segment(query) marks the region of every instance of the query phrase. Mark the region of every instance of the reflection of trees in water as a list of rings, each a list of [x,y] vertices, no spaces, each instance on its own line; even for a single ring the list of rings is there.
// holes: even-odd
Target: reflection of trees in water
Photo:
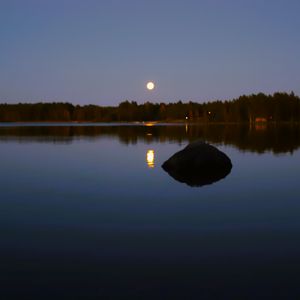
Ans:
[[[268,151],[272,151],[274,153],[279,153],[292,152],[300,147],[300,126],[294,126],[283,125],[279,126],[270,126],[262,130],[254,127],[244,126],[226,125],[228,126],[208,126],[197,129],[195,127],[195,131],[199,130],[198,133],[191,134],[191,136],[198,136],[211,143],[222,143],[232,145],[241,150],[250,151],[261,153]]]
[[[161,124],[156,126],[137,126],[133,125],[111,126],[38,126],[0,127],[0,141],[13,140],[23,142],[37,142],[70,143],[74,140],[83,139],[90,139],[92,140],[107,137],[118,138],[123,144],[135,144],[141,141],[151,144],[153,141],[158,142],[168,142],[185,143],[190,142],[196,139],[201,139],[211,143],[220,143],[232,145],[242,150],[262,153],[266,151],[271,151],[275,153],[279,153],[292,152],[300,147],[300,126],[294,125],[286,125],[270,126],[262,128],[251,127],[247,125],[242,126],[238,125],[209,125],[205,126],[191,125],[187,126],[183,125],[170,125],[166,126]]]

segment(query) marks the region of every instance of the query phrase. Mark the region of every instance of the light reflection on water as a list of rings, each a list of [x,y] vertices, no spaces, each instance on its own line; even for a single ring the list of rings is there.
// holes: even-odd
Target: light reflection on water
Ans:
[[[151,150],[149,149],[146,154],[146,161],[149,168],[154,168],[155,156],[154,150]]]

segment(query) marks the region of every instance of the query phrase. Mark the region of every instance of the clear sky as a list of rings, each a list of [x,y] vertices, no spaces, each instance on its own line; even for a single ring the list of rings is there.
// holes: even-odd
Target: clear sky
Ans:
[[[219,99],[230,99],[241,95],[260,92],[271,93],[278,91],[293,91],[300,96],[300,0],[132,0],[0,0],[0,101],[11,103],[19,102],[56,101],[71,102],[75,104],[85,104],[114,105],[126,99],[141,103],[147,101],[205,101]],[[156,89],[150,92],[145,87],[147,80],[153,80],[156,84]]]

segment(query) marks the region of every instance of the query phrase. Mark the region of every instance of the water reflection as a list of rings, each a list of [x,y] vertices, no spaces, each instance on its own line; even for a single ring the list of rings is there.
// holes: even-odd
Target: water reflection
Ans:
[[[154,150],[148,150],[146,154],[146,161],[149,168],[154,168],[155,155]]]
[[[265,125],[261,127],[245,125],[241,126],[235,125],[192,125],[184,124],[180,125],[176,124],[156,124],[152,123],[149,127],[147,122],[147,126],[133,125],[128,125],[116,126],[112,124],[108,125],[97,125],[72,126],[65,124],[62,126],[11,126],[0,126],[0,141],[13,140],[21,142],[38,142],[70,143],[74,140],[81,139],[100,139],[108,136],[117,137],[121,143],[128,144],[135,144],[140,141],[144,141],[149,144],[153,142],[176,142],[180,144],[186,144],[192,141],[199,139],[206,141],[213,144],[221,144],[230,145],[244,151],[250,151],[260,153],[270,151],[276,154],[289,152],[291,153],[300,147],[300,125],[287,125],[275,126]]]
[[[255,126],[255,130],[266,130],[267,129],[267,125],[263,123],[256,123]]]

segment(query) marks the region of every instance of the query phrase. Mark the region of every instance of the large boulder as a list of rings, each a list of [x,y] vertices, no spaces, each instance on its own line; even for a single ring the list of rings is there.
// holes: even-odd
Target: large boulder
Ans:
[[[211,145],[201,141],[195,141],[186,146],[184,149],[176,153],[163,163],[162,168],[171,176],[178,181],[188,184],[190,186],[201,186],[213,183],[225,177],[230,173],[232,166],[231,160],[227,155]]]

